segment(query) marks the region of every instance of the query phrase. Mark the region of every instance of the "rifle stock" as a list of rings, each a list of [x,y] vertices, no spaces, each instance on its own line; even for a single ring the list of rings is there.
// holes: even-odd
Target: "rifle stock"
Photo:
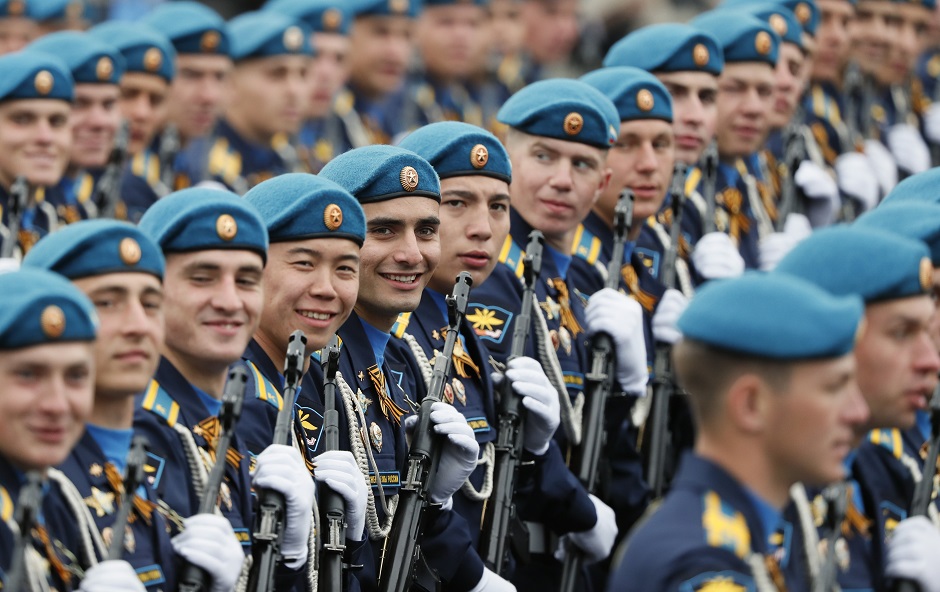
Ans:
[[[319,557],[318,588],[319,592],[334,592],[342,589],[343,573],[343,555],[345,551],[346,527],[346,515],[344,498],[326,486],[319,491],[319,506],[321,514],[321,532],[323,532],[323,553]],[[323,398],[325,407],[322,436],[324,444],[324,451],[339,450],[339,416],[336,406],[336,374],[338,369],[340,350],[338,338],[335,334],[321,356],[324,378]]]
[[[26,562],[26,550],[31,544],[31,531],[36,522],[41,506],[43,494],[43,477],[36,471],[31,471],[26,474],[26,481],[20,491],[16,504],[14,519],[19,531],[16,536],[14,543],[11,564],[4,586],[4,590],[23,590],[28,580]]]
[[[25,176],[18,176],[10,188],[10,203],[8,217],[8,224],[0,229],[2,231],[0,247],[0,258],[10,258],[14,257],[19,240],[20,222],[22,217],[29,207],[29,188]]]
[[[706,205],[706,213],[703,222],[703,235],[716,230],[716,222],[715,218],[717,174],[718,164],[718,152],[716,142],[711,142],[707,148],[704,155],[703,181],[704,193],[703,198]]]

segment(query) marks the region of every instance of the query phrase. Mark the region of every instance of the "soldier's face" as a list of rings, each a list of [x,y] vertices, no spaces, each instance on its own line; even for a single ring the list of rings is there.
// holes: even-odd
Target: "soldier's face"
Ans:
[[[671,180],[675,156],[672,124],[666,121],[649,119],[621,122],[618,141],[609,152],[607,162],[611,170],[611,180],[594,208],[608,224],[613,220],[613,213],[621,191],[625,188],[631,189],[635,196],[633,216],[635,228],[639,228],[644,220],[658,211],[663,202]]]
[[[183,139],[189,139],[206,135],[212,130],[222,112],[225,100],[229,95],[229,79],[233,65],[231,59],[222,55],[181,54],[177,56],[177,71],[170,88],[168,103],[168,121],[175,125]]]
[[[328,114],[334,98],[346,82],[349,74],[348,57],[350,46],[349,38],[343,35],[332,33],[318,33],[313,36],[312,41],[315,51],[307,76],[309,83],[307,115],[312,118],[321,118]]]
[[[12,100],[0,104],[0,182],[8,188],[18,175],[24,175],[32,186],[53,186],[61,179],[69,158],[72,136],[69,103],[59,100],[37,99]]]
[[[306,76],[310,60],[308,56],[284,55],[244,61],[236,66],[232,79],[233,100],[229,108],[229,116],[251,140],[267,145],[273,135],[280,133],[292,134],[298,131],[303,119],[308,94]]]
[[[769,64],[757,62],[727,63],[719,79],[718,108],[718,119],[721,123],[717,131],[719,154],[724,158],[733,158],[746,156],[759,149],[766,137],[769,127],[769,115],[774,89],[774,70]]]
[[[264,272],[265,304],[256,338],[263,346],[272,345],[271,349],[285,354],[289,335],[296,329],[303,330],[307,338],[307,353],[323,348],[353,310],[359,287],[359,246],[350,240],[337,238],[325,238],[273,243],[270,247]]]
[[[507,147],[512,162],[513,180],[510,187],[513,208],[534,228],[542,231],[548,243],[558,250],[567,253],[575,230],[587,215],[609,182],[611,173],[606,163],[607,151],[583,144],[511,131]]]
[[[442,192],[440,237],[441,247],[441,259],[428,286],[440,293],[451,294],[457,275],[463,270],[471,274],[474,286],[478,286],[486,280],[497,264],[500,251],[510,228],[509,211],[510,198],[508,184],[495,178],[484,176],[465,176],[448,178],[441,181]]]
[[[471,3],[425,7],[417,24],[417,45],[428,73],[433,76],[445,80],[464,78],[472,74],[478,65],[479,50],[477,46],[484,37],[485,12],[481,6]]]
[[[356,85],[356,90],[370,96],[380,97],[397,89],[404,80],[413,46],[412,34],[416,23],[406,16],[361,16],[356,19],[351,30],[349,62],[350,66],[350,79]]]
[[[676,159],[690,166],[697,164],[705,149],[714,137],[717,124],[718,111],[716,101],[718,90],[718,78],[710,73],[689,71],[681,72],[658,73],[657,78],[669,89],[673,102],[673,125],[675,144]]]
[[[851,3],[847,0],[817,0],[820,12],[820,23],[817,33],[817,47],[812,64],[812,79],[816,81],[827,81],[834,82],[839,80],[849,54],[850,44],[849,25],[854,17],[855,11]]]
[[[166,333],[164,352],[179,369],[196,368],[199,373],[220,372],[239,359],[258,326],[263,303],[262,277],[263,263],[260,255],[253,252],[237,250],[207,250],[167,255],[165,282],[164,281]]]
[[[931,15],[931,10],[921,5],[909,4],[897,4],[896,9],[898,18],[896,32],[890,36],[890,41],[886,63],[879,78],[888,84],[902,84],[912,72],[918,58],[926,48]]]
[[[520,11],[522,21],[524,25],[524,47],[536,63],[542,64],[556,62],[568,57],[577,41],[579,33],[578,14],[578,0],[528,0],[522,3]]]
[[[814,485],[822,485],[842,479],[845,475],[843,463],[846,456],[857,443],[856,434],[868,417],[868,409],[857,385],[855,361],[852,354],[841,357],[817,361],[801,362],[794,365],[786,392],[775,392],[767,399],[766,416],[769,420],[767,424],[766,445],[773,465],[790,484],[799,481]]]
[[[940,360],[930,334],[930,327],[935,314],[935,306],[928,296],[918,296],[866,305],[867,327],[856,348],[856,355],[859,371],[859,385],[871,409],[871,419],[866,429],[885,428],[910,428],[915,424],[915,410],[926,408],[928,400],[937,382],[937,373],[940,368]]]
[[[121,92],[120,109],[123,117],[129,122],[130,130],[128,145],[128,153],[133,155],[139,153],[149,146],[158,130],[165,122],[167,111],[166,101],[169,89],[168,83],[160,76],[138,72],[130,72],[123,75],[120,86]]]
[[[421,295],[438,264],[441,255],[439,205],[436,201],[425,197],[405,197],[363,205],[367,222],[365,243],[361,251],[360,282],[356,311],[378,329],[389,330],[400,312],[414,311],[420,302]]]
[[[117,85],[101,84],[76,84],[75,89],[75,100],[71,114],[73,139],[70,160],[70,166],[77,168],[97,168],[105,166],[109,158],[121,120],[121,115],[118,105],[120,91]]]
[[[3,351],[0,355],[0,417],[4,417],[4,429],[0,431],[0,453],[20,470],[42,470],[62,463],[80,438],[92,407],[94,392],[94,352],[92,343],[64,343],[39,345],[21,349]]]
[[[775,129],[780,129],[786,126],[791,120],[803,94],[805,57],[801,49],[792,43],[783,43],[780,47],[779,55],[775,73],[776,82],[774,92],[772,109],[769,114],[770,118],[770,128]]]
[[[40,35],[40,30],[38,25],[34,20],[18,17],[6,17],[0,19],[0,55],[21,50]]]
[[[74,280],[75,285],[85,293],[94,304],[99,320],[98,339],[95,345],[95,364],[96,368],[95,391],[96,397],[128,397],[145,390],[157,368],[164,337],[163,289],[160,281],[153,275],[142,273],[113,273]]]
[[[886,64],[892,35],[897,33],[898,18],[897,13],[897,5],[889,2],[873,1],[869,0],[859,2],[856,12],[856,17],[851,23],[849,29],[852,47],[852,54],[862,71],[876,76]]]

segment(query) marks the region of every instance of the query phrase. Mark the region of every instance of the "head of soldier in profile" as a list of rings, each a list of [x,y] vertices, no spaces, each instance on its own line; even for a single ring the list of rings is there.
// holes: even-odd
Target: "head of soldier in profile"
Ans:
[[[355,310],[361,318],[377,329],[387,332],[392,328],[400,313],[414,311],[420,303],[422,294],[437,266],[441,255],[439,228],[441,223],[440,216],[441,185],[436,173],[428,162],[413,152],[403,148],[384,145],[373,145],[349,151],[335,158],[324,167],[319,175],[336,183],[355,197],[362,206],[365,217],[365,240],[360,252],[359,287]]]
[[[265,301],[255,339],[272,360],[281,360],[287,351],[288,339],[292,331],[300,328],[307,338],[307,355],[324,348],[349,316],[356,302],[359,285],[360,250],[365,236],[365,223],[362,208],[353,196],[335,183],[321,177],[291,172],[265,181],[250,190],[243,198],[258,209],[267,227],[270,243],[263,279]]]
[[[458,122],[439,122],[422,127],[408,135],[401,141],[400,146],[412,150],[429,162],[437,173],[441,183],[440,230],[441,256],[437,268],[428,284],[429,288],[441,294],[451,293],[456,276],[463,271],[470,273],[474,286],[484,283],[495,267],[509,231],[510,185],[512,173],[507,152],[494,135],[476,126]]]
[[[935,0],[918,0],[916,1],[894,3],[897,18],[890,23],[892,27],[885,62],[877,75],[878,80],[884,85],[903,84],[909,80],[921,55],[936,41],[930,37],[931,22],[936,5]]]
[[[860,0],[856,5],[855,18],[851,21],[849,29],[851,59],[857,63],[862,72],[874,77],[878,82],[883,83],[882,77],[889,60],[889,52],[892,45],[892,36],[900,34],[898,12],[898,3],[875,0]]]
[[[398,89],[404,81],[413,50],[416,21],[422,7],[417,0],[367,0],[360,3],[351,29],[349,61],[350,83],[354,91],[370,99],[378,99]]]
[[[840,83],[844,69],[849,58],[851,44],[850,27],[855,17],[855,3],[851,0],[817,0],[817,4],[820,14],[820,21],[816,36],[816,49],[812,63],[810,77],[813,82],[821,82]]]
[[[647,26],[632,32],[612,46],[606,55],[603,63],[605,67],[635,67],[653,73],[667,88],[671,97],[676,160],[690,166],[697,164],[716,133],[718,112],[717,105],[718,78],[724,66],[722,50],[716,39],[709,34],[686,24],[671,23]]]
[[[530,84],[509,98],[497,114],[498,120],[509,127],[505,143],[512,164],[513,181],[510,187],[513,209],[532,227],[543,232],[548,245],[563,253],[568,253],[576,230],[609,183],[611,173],[606,162],[609,149],[616,141],[619,118],[615,107],[606,96],[584,82],[564,79],[552,79]]]
[[[536,64],[545,65],[557,63],[568,58],[578,41],[580,33],[579,20],[579,0],[521,0],[519,14],[523,29],[523,50]]]
[[[486,54],[488,39],[485,28],[487,23],[486,2],[482,0],[466,1],[442,0],[426,1],[416,27],[416,44],[425,72],[432,80],[442,83],[465,80],[480,70],[480,56]]]
[[[852,354],[862,316],[862,303],[857,296],[834,296],[808,282],[785,275],[751,273],[735,279],[706,284],[692,300],[677,324],[685,338],[674,346],[673,354],[678,381],[687,392],[697,428],[695,452],[718,464],[768,502],[782,508],[788,501],[790,488],[796,481],[820,486],[845,478],[844,459],[856,443],[856,434],[869,415],[856,380],[856,364]]]

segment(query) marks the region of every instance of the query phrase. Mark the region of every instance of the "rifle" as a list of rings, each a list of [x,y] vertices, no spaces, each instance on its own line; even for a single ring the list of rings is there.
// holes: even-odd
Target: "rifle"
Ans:
[[[667,451],[670,438],[668,422],[669,418],[669,405],[674,387],[672,375],[671,347],[668,343],[657,342],[655,346],[654,371],[654,389],[652,406],[647,475],[647,481],[656,497],[662,497],[665,487],[665,470]],[[671,191],[673,215],[670,246],[665,254],[662,269],[662,283],[667,289],[675,287],[676,273],[675,267],[681,236],[681,220],[685,198],[682,180],[684,176],[684,165],[677,163]]]
[[[326,486],[320,490],[318,494],[321,517],[321,527],[324,533],[323,548],[325,553],[321,555],[318,573],[318,591],[323,592],[334,592],[342,589],[343,573],[343,556],[345,551],[346,527],[346,516],[344,498]],[[323,396],[325,409],[321,435],[325,451],[339,450],[339,414],[336,408],[336,374],[338,369],[340,350],[338,338],[335,334],[321,356],[324,377]]]
[[[458,276],[452,294],[446,297],[448,313],[448,326],[443,352],[436,355],[427,395],[421,402],[408,457],[407,471],[399,492],[399,502],[386,543],[381,565],[380,588],[383,592],[402,592],[411,589],[414,578],[415,566],[419,558],[420,550],[417,541],[425,508],[430,504],[429,492],[441,458],[441,447],[440,438],[434,435],[430,417],[433,404],[442,400],[445,388],[451,369],[452,357],[466,309],[472,279],[468,272],[461,272]]]
[[[826,540],[827,555],[820,569],[819,575],[812,588],[813,592],[832,592],[835,588],[837,572],[836,567],[836,554],[835,547],[841,532],[842,524],[846,514],[847,506],[847,485],[843,482],[828,487],[822,492],[827,504],[826,525],[828,529]]]
[[[173,162],[179,152],[181,145],[180,134],[178,128],[172,124],[168,124],[164,129],[160,137],[160,143],[158,156],[158,160],[160,167],[160,176],[158,188],[161,197],[173,191],[175,172],[174,174]]]
[[[120,505],[115,521],[112,527],[112,539],[108,554],[108,560],[118,560],[123,556],[124,540],[136,490],[143,481],[146,461],[146,452],[147,438],[141,435],[137,435],[133,439],[127,458],[127,465]]]
[[[119,128],[115,138],[115,142],[111,152],[105,169],[97,183],[92,201],[98,208],[100,218],[115,218],[117,205],[120,200],[120,183],[125,161],[127,156],[127,147],[129,140],[129,124],[125,119]]]
[[[787,126],[784,135],[784,153],[783,157],[786,168],[786,174],[781,180],[781,199],[775,226],[776,232],[783,232],[787,216],[791,213],[798,212],[802,209],[798,193],[799,189],[794,179],[797,169],[806,157],[805,139],[801,130],[800,118]]]
[[[705,219],[703,221],[703,234],[716,231],[715,210],[716,205],[715,198],[717,179],[718,158],[717,143],[713,141],[709,145],[704,153],[703,172],[704,193],[703,197],[706,207]]]
[[[281,556],[280,552],[281,540],[285,525],[286,501],[282,493],[268,489],[262,489],[256,493],[259,499],[252,536],[253,568],[249,574],[248,590],[263,592],[274,589],[274,580],[277,563]],[[277,416],[272,444],[289,445],[291,425],[296,395],[303,373],[305,355],[306,337],[302,331],[296,329],[289,337],[284,368],[285,387],[281,407]]]
[[[220,424],[220,434],[216,448],[216,460],[209,474],[204,494],[200,504],[198,514],[210,514],[214,513],[225,471],[227,455],[231,445],[236,425],[241,413],[248,379],[248,372],[241,364],[230,368],[222,397],[222,404],[218,417]],[[184,562],[180,570],[178,592],[207,592],[211,587],[211,576],[203,569],[189,562]]]
[[[2,242],[0,246],[0,258],[12,258],[19,243],[20,220],[29,207],[29,188],[25,176],[18,176],[10,188],[10,193],[8,223],[5,227],[0,226],[0,238]]]
[[[922,478],[916,485],[913,496],[909,516],[927,516],[929,507],[932,500],[934,487],[934,478],[937,472],[937,461],[940,454],[940,384],[935,389],[930,402],[930,410],[931,432]],[[912,581],[898,579],[891,588],[892,592],[917,592],[921,589],[918,584]]]
[[[516,476],[522,460],[524,428],[524,415],[521,400],[513,391],[510,381],[505,378],[498,387],[499,400],[498,425],[493,472],[493,486],[491,495],[485,508],[482,524],[481,555],[487,567],[499,575],[503,573],[508,552],[509,532],[511,524],[518,519],[513,501],[513,496]],[[524,355],[529,334],[535,299],[535,286],[541,271],[544,238],[541,232],[534,230],[530,234],[523,265],[524,290],[521,306],[513,330],[509,361]]]
[[[584,422],[581,442],[572,460],[572,469],[588,492],[595,493],[600,459],[605,443],[604,421],[607,401],[614,391],[616,378],[616,366],[615,347],[612,339],[607,332],[598,332],[590,338],[591,363],[590,370],[586,375]],[[635,195],[628,189],[624,189],[620,196],[614,212],[614,239],[611,259],[608,265],[608,275],[605,287],[618,290],[620,283],[625,246],[631,228]],[[571,592],[576,589],[584,557],[574,544],[566,547],[566,554],[563,566],[560,591]]]
[[[18,531],[14,543],[10,569],[3,589],[14,591],[25,589],[24,584],[28,581],[26,562],[26,553],[31,544],[31,531],[36,522],[39,513],[43,495],[43,477],[36,471],[31,471],[26,474],[26,481],[20,491],[17,501],[14,519],[18,527]]]

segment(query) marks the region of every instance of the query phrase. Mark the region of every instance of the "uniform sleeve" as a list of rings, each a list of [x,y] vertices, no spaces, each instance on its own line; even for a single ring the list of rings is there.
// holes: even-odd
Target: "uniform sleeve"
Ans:
[[[542,523],[551,528],[557,534],[561,535],[571,532],[579,532],[588,530],[596,524],[597,518],[594,506],[583,486],[567,467],[557,442],[552,440],[546,453],[539,458],[525,452],[516,485],[515,499],[518,507],[520,517],[524,520]]]

